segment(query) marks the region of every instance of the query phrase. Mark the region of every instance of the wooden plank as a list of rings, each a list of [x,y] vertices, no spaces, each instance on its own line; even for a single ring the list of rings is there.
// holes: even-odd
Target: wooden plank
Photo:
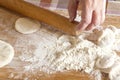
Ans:
[[[72,35],[76,35],[76,32],[75,27],[77,23],[77,22],[70,23],[68,19],[63,16],[57,14],[48,10],[35,6],[22,0],[0,0],[0,5],[14,11],[19,13],[25,16],[27,16],[38,20],[48,24],[61,31],[68,34]]]
[[[22,65],[26,63],[20,63],[17,59],[19,58],[20,52],[18,52],[18,51],[14,45],[15,44],[17,40],[19,37],[23,37],[23,39],[27,36],[25,35],[20,34],[14,30],[14,24],[17,18],[21,17],[20,16],[16,14],[12,13],[1,8],[0,9],[0,40],[3,40],[8,42],[13,46],[14,46],[15,50],[15,56],[12,62],[8,65],[0,69],[0,80],[2,80],[16,80],[11,78],[11,79],[9,77],[9,76],[11,72],[14,73],[16,74],[14,75],[21,73],[24,75],[21,79],[15,79],[18,80],[22,80],[25,78],[23,77],[28,77],[28,75],[26,75],[28,73],[23,73],[21,72],[23,72],[21,68],[25,65]],[[94,80],[93,78],[92,78],[87,74],[82,73],[73,71],[68,71],[70,72],[66,72],[56,73],[51,75],[47,75],[47,74],[41,72],[38,74],[34,74],[30,73],[28,74],[31,75],[31,80],[35,79],[36,77],[37,79],[37,80],[41,79],[42,80],[91,80],[89,79]],[[104,24],[103,25],[103,26],[112,25],[119,27],[120,27],[120,16],[106,16],[106,19]],[[105,76],[104,78],[103,76],[103,80],[107,80],[109,78]],[[21,42],[18,44],[22,46],[22,42]],[[14,68],[13,66],[18,66]],[[39,74],[42,74],[41,77]],[[42,34],[38,36],[38,37],[42,35]],[[41,37],[41,41],[42,43],[42,39]],[[44,36],[43,39],[45,39]],[[18,63],[17,65],[15,64]]]

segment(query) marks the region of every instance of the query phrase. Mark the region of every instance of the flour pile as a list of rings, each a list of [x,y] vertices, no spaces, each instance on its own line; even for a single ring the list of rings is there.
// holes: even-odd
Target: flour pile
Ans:
[[[25,66],[24,67],[24,71],[33,71],[37,69],[38,70],[43,71],[49,73],[53,73],[58,71],[73,70],[79,71],[83,71],[89,74],[93,74],[96,78],[96,80],[101,80],[101,72],[108,73],[109,75],[110,80],[120,80],[120,58],[117,54],[116,52],[120,52],[120,29],[118,29],[112,26],[110,26],[104,29],[96,29],[92,31],[86,32],[81,33],[78,37],[69,36],[65,35],[60,36],[57,40],[55,40],[51,46],[45,46],[41,48],[41,45],[39,45],[32,55],[33,56],[29,58],[25,56],[26,54],[21,55],[20,58],[23,62],[24,61],[31,63]],[[99,75],[96,75],[97,74]]]

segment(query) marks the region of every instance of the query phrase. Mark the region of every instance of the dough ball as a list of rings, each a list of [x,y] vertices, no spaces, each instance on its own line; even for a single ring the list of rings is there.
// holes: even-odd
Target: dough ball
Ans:
[[[108,48],[112,47],[113,43],[114,45],[115,39],[115,35],[113,31],[111,29],[107,28],[106,29],[101,31],[101,33],[102,33],[100,37],[98,38],[97,43],[100,47],[110,47]]]
[[[39,30],[41,25],[38,21],[27,18],[19,18],[18,20],[17,18],[15,25],[15,29],[19,32],[24,34],[28,34],[33,33]]]
[[[120,57],[116,55],[114,62],[114,63],[111,67],[107,68],[102,68],[99,70],[105,73],[111,73],[112,70],[114,70],[114,68],[117,68],[115,67],[120,65]]]
[[[98,59],[96,62],[96,67],[102,69],[106,68],[110,68],[112,65],[113,67],[113,65],[115,62],[116,54],[115,53],[113,54],[104,55],[103,57],[99,58]]]
[[[109,27],[103,30],[94,29],[93,32],[92,34],[91,32],[91,34],[87,36],[87,39],[93,42],[99,46],[103,48],[104,47],[108,47],[108,48],[112,47],[113,43],[114,45],[115,40],[115,36],[116,28],[112,27]]]
[[[8,64],[9,63],[10,63],[14,56],[14,51],[13,47],[9,44],[5,42],[0,40],[0,67],[2,67]]]
[[[110,72],[109,75],[110,80],[120,80],[120,62],[116,62],[118,63],[115,63]]]
[[[115,33],[119,31],[118,30],[115,26],[110,25],[107,27]]]
[[[93,42],[96,42],[102,34],[103,34],[101,30],[95,29],[94,29],[92,33],[90,33],[87,37],[87,39]]]

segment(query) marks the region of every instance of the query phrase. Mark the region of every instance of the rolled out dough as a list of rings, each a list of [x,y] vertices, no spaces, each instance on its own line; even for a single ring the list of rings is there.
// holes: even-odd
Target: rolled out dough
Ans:
[[[15,29],[19,32],[24,34],[28,34],[33,33],[39,30],[41,25],[38,21],[27,18],[20,18],[16,20],[15,25]]]
[[[14,56],[14,51],[13,47],[9,44],[5,42],[0,40],[0,67],[2,67],[8,64],[9,63],[10,63]]]

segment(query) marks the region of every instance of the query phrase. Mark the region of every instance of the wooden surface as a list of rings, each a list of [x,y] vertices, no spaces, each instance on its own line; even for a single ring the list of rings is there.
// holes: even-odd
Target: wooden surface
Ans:
[[[27,16],[38,20],[53,26],[55,26],[53,27],[65,33],[72,35],[76,35],[76,31],[74,26],[76,25],[76,22],[72,23],[70,23],[68,19],[64,17],[54,13],[50,11],[46,10],[42,8],[40,8],[36,6],[35,6],[23,1],[24,0],[0,0],[0,5],[5,7],[9,9],[19,13],[25,16]]]
[[[19,62],[18,57],[21,53],[22,51],[21,49],[21,52],[19,51],[18,50],[15,45],[16,45],[16,42],[21,36],[23,39],[24,40],[30,37],[30,36],[32,37],[33,33],[32,35],[24,35],[19,33],[15,31],[14,26],[15,21],[21,16],[12,12],[9,12],[9,11],[2,8],[0,8],[0,40],[3,40],[10,43],[14,48],[15,50],[15,56],[12,62],[8,65],[2,68],[0,68],[0,80],[22,80],[25,78],[23,77],[28,77],[28,74],[29,74],[29,78],[31,78],[28,80],[36,80],[34,79],[39,80],[94,80],[93,78],[86,74],[78,72],[72,71],[58,73],[50,75],[46,74],[42,72],[36,73],[38,74],[29,73],[25,73],[24,73],[22,69],[25,64],[24,62]],[[104,26],[107,25],[111,24],[112,25],[120,27],[120,17],[116,16],[107,16],[106,20],[104,24]],[[44,37],[46,36],[43,36],[43,34],[39,34],[38,38],[39,36],[42,43],[43,38],[44,39],[48,39]],[[14,73],[15,76],[16,74],[16,79],[11,78],[8,76],[12,73]],[[18,46],[19,45],[23,46],[24,49],[24,45],[28,45],[26,44],[22,44],[22,42],[19,42]],[[19,73],[20,75],[20,72],[22,76],[21,78],[17,78],[17,74]],[[102,80],[107,80],[107,75],[106,77],[102,77],[105,78]],[[49,34],[52,36],[54,35]],[[38,31],[37,35],[39,33]],[[35,32],[34,34],[36,34]],[[49,41],[51,41],[50,39]],[[43,26],[44,28],[44,25]]]
[[[35,6],[23,1],[24,0],[0,0],[0,5],[16,12],[28,17],[30,17],[34,19],[36,19],[43,22],[48,24],[60,31],[66,33],[70,35],[78,35],[80,32],[76,30],[77,29],[73,26],[77,26],[75,25],[79,22],[76,22],[70,23],[68,19],[63,16],[61,16],[50,11],[39,7]],[[109,6],[116,6],[115,5],[119,6],[120,4],[117,4],[113,2],[109,2],[108,8],[109,10],[109,7],[113,9],[115,9],[115,7],[114,7],[113,8]],[[81,7],[80,5],[78,9],[79,9],[80,11]]]

